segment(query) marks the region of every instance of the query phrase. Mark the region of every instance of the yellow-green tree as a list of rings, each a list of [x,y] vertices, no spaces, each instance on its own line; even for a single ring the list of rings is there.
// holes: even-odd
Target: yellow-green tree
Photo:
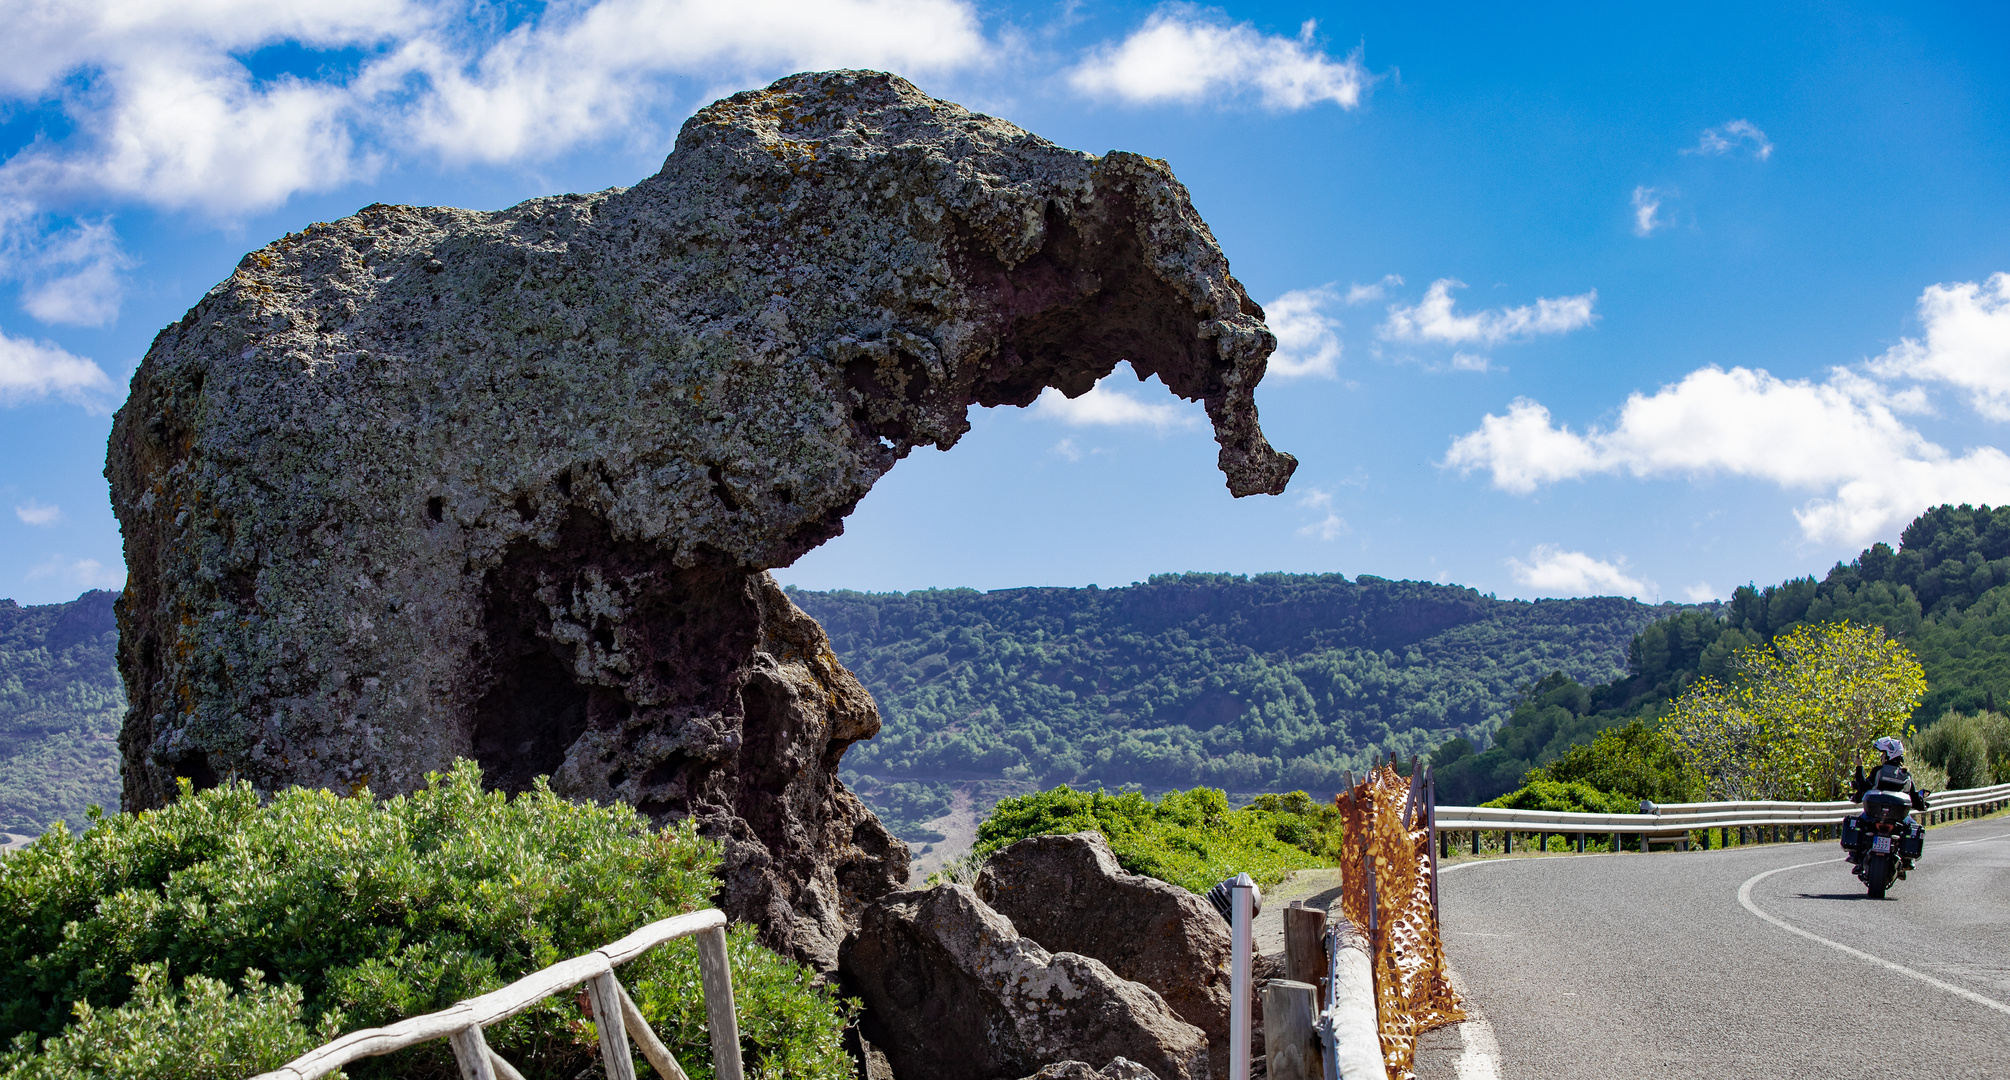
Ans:
[[[1922,667],[1904,646],[1887,638],[1881,627],[1840,622],[1797,625],[1768,644],[1751,646],[1733,655],[1728,683],[1700,677],[1673,705],[1662,727],[1681,755],[1705,776],[1711,795],[1732,799],[1834,800],[1843,797],[1855,765],[1870,762],[1871,744],[1879,736],[1908,734],[1907,719],[1927,690]]]

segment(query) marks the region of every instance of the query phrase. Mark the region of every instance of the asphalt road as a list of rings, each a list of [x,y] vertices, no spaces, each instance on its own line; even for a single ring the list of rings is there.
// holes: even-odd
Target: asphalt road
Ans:
[[[1690,1077],[2010,1079],[2010,817],[1932,828],[1920,866],[1883,901],[1869,901],[1832,842],[1769,845],[1704,852],[1511,858],[1449,866],[1441,882],[1441,922],[1456,979],[1491,1031],[1473,1023],[1433,1034],[1419,1058],[1419,1080]],[[1482,1059],[1488,1043],[1498,1049],[1495,1071]]]

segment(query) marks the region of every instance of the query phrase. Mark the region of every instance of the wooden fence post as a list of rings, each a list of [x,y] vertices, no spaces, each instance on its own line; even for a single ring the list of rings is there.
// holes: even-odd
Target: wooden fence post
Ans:
[[[687,1076],[655,1033],[625,990],[617,985],[622,1015],[629,1034],[662,1080],[689,1080]]]
[[[1303,901],[1293,901],[1291,906],[1282,912],[1285,950],[1285,979],[1315,986],[1322,978],[1327,965],[1324,943],[1327,913],[1319,909],[1304,906]],[[1320,1004],[1323,1009],[1324,999],[1322,993]]]
[[[724,927],[714,927],[697,934],[702,980],[716,1076],[721,1080],[744,1080],[732,984],[728,962],[726,936]]]
[[[602,1059],[602,1065],[608,1080],[636,1080],[624,1013],[621,1002],[623,992],[611,970],[587,980],[587,993],[592,1006]]]
[[[1321,1080],[1323,1074],[1315,1026],[1314,987],[1308,983],[1294,980],[1273,979],[1266,984],[1263,993],[1263,1015],[1268,1080]]]
[[[449,1034],[448,1039],[456,1058],[462,1080],[498,1080],[491,1059],[491,1052],[487,1046],[479,1024],[470,1024]]]

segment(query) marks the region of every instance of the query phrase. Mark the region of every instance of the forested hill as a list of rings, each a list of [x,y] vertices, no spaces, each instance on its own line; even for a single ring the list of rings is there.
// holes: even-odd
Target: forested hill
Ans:
[[[114,592],[92,591],[69,603],[21,607],[11,600],[0,600],[0,831],[39,833],[58,818],[80,827],[87,806],[95,803],[115,812],[119,805],[118,732],[127,705],[115,664],[117,630],[113,612]]]
[[[1717,618],[1683,611],[1649,627],[1630,646],[1626,677],[1595,686],[1569,672],[1537,684],[1493,738],[1493,745],[1455,739],[1435,750],[1440,796],[1446,802],[1475,803],[1518,788],[1529,769],[1547,764],[1604,729],[1637,720],[1654,721],[1699,675],[1724,680],[1734,652],[1769,640],[1798,625],[1836,621],[1878,625],[1913,652],[1925,671],[1929,689],[1912,722],[1923,729],[1950,712],[1993,710],[2010,701],[2010,506],[1935,506],[1905,528],[1898,550],[1877,542],[1847,564],[1839,562],[1820,580],[1807,576],[1760,588],[1740,586]]]
[[[789,590],[794,601],[826,627],[841,658],[870,688],[882,711],[883,731],[847,752],[847,770],[884,781],[995,778],[1157,788],[1203,784],[1240,792],[1299,789],[1328,793],[1372,751],[1407,756],[1436,746],[1453,734],[1488,734],[1510,714],[1518,688],[1559,669],[1584,682],[1605,682],[1624,673],[1629,642],[1640,629],[1677,609],[1614,598],[1527,602],[1498,600],[1464,588],[1370,577],[1182,574],[1124,588],[952,590],[891,594]]]

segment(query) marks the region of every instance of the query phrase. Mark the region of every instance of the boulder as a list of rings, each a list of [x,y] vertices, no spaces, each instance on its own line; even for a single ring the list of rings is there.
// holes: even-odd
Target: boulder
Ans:
[[[983,901],[1009,919],[1018,932],[1050,950],[1077,953],[1100,960],[1121,977],[1152,987],[1184,1020],[1203,1030],[1209,1039],[1211,1072],[1220,1078],[1228,1075],[1231,939],[1228,926],[1204,899],[1180,887],[1122,870],[1103,835],[1088,832],[1032,837],[1007,846],[989,857],[974,886]]]
[[[657,821],[691,818],[726,847],[725,910],[761,924],[767,943],[828,970],[861,905],[904,884],[908,854],[836,779],[844,749],[879,727],[872,700],[768,575],[831,537],[877,479],[918,446],[953,447],[973,405],[1028,405],[1050,386],[1080,396],[1122,359],[1207,408],[1232,493],[1281,492],[1295,462],[1262,439],[1252,396],[1275,340],[1166,165],[1134,154],[1083,155],[871,71],[798,75],[709,105],[687,121],[660,172],[629,188],[534,199],[498,212],[378,204],[255,250],[148,349],[113,424],[106,468],[131,578],[117,610],[129,712],[121,735],[125,808],[140,811],[174,798],[178,779],[405,793],[459,757],[475,758],[496,787],[518,792],[546,774],[561,795],[627,801]]]
[[[1165,1080],[1202,1080],[1209,1076],[1205,1034],[1179,1018],[1156,992],[1120,977],[1098,960],[1066,952],[1051,952],[1023,936],[965,886],[953,884],[889,895],[865,907],[858,930],[842,947],[840,972],[846,987],[866,1005],[861,1024],[865,1038],[884,1053],[895,1076],[908,1080],[1012,1080],[1056,1061],[1108,1061],[1121,1056]]]
[[[1112,1060],[1103,1070],[1097,1070],[1086,1062],[1074,1061],[1059,1062],[1047,1066],[1022,1080],[1158,1080],[1149,1070],[1121,1056]]]

